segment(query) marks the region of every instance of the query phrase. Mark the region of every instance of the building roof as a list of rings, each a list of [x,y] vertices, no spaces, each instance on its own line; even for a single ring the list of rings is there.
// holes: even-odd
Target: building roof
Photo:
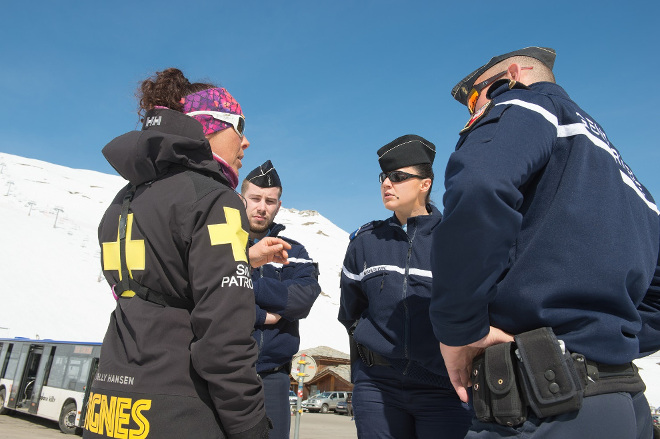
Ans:
[[[320,357],[337,358],[346,360],[350,360],[350,355],[340,351],[326,346],[318,346],[318,347],[300,350],[296,355],[304,353],[308,356],[316,357]]]
[[[350,365],[340,365],[336,366],[328,366],[320,370],[319,373],[314,376],[314,378],[305,384],[312,384],[320,380],[327,375],[334,375],[338,378],[346,383],[346,384],[351,385],[350,369]]]

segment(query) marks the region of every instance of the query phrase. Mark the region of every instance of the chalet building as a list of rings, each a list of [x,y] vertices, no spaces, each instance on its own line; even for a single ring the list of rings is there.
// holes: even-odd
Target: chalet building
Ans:
[[[325,346],[320,346],[315,348],[305,349],[298,352],[296,356],[303,354],[314,359],[317,369],[313,378],[309,381],[303,384],[303,400],[314,394],[327,391],[352,391],[353,385],[350,380],[350,358],[348,354]],[[291,390],[298,391],[298,382],[293,378],[291,378]]]

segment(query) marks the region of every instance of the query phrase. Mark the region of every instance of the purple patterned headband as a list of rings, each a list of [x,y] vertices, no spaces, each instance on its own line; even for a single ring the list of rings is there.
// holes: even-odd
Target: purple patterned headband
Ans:
[[[225,88],[211,88],[188,95],[182,99],[183,106],[183,113],[190,113],[194,111],[217,111],[239,115],[243,115],[240,105],[227,91]],[[204,135],[209,135],[215,132],[231,127],[231,124],[215,119],[209,115],[196,115],[191,117],[202,123]]]

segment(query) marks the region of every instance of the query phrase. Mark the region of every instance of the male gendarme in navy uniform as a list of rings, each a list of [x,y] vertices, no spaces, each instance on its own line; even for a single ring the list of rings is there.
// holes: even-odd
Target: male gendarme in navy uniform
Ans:
[[[253,270],[252,275],[256,306],[256,321],[253,335],[259,348],[259,352],[256,369],[263,382],[266,404],[266,413],[274,425],[269,438],[289,438],[290,422],[289,394],[290,384],[289,375],[292,357],[298,351],[300,342],[299,320],[307,317],[314,302],[322,290],[317,280],[318,276],[317,266],[311,259],[303,245],[291,239],[279,235],[286,226],[273,222],[281,205],[282,183],[270,159],[250,172],[242,184],[241,191],[246,201],[246,207],[250,229],[250,246],[265,237],[277,237],[285,240],[292,246],[288,251],[288,264],[270,263]]]
[[[451,385],[433,333],[429,316],[431,285],[430,255],[432,232],[441,223],[442,215],[429,201],[434,176],[432,166],[435,155],[435,145],[418,135],[404,135],[378,149],[378,159],[382,172],[379,177],[382,201],[386,209],[394,212],[387,220],[370,222],[352,234],[342,268],[339,319],[351,336],[351,361],[354,390],[352,401],[359,438],[463,438],[472,417],[471,411],[460,400]]]
[[[444,221],[434,230],[432,263],[434,280],[431,317],[452,382],[464,400],[473,357],[483,348],[508,342],[538,328],[550,328],[569,352],[584,356],[571,364],[575,373],[586,373],[580,409],[545,417],[530,409],[524,422],[514,427],[492,422],[475,422],[467,437],[638,438],[651,438],[651,419],[641,380],[630,361],[660,349],[659,232],[658,206],[605,133],[604,129],[556,84],[552,71],[556,52],[549,48],[529,47],[493,58],[453,87],[452,94],[472,114],[445,169]],[[565,390],[556,380],[556,370],[549,369],[533,375],[536,388],[549,392],[548,401]]]

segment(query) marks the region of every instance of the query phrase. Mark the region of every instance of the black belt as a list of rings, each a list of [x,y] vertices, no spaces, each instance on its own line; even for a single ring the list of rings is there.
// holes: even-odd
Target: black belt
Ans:
[[[639,375],[637,366],[632,362],[621,365],[609,365],[586,360],[586,385],[584,391],[585,397],[607,393],[622,392],[637,393],[645,390],[646,386]]]
[[[285,364],[278,366],[274,368],[259,372],[258,373],[259,376],[273,373],[278,372],[282,370],[286,370],[288,374],[290,370],[288,366],[290,365],[289,363],[285,363]]]
[[[366,366],[371,367],[375,365],[382,366],[392,366],[392,363],[385,357],[371,350],[365,346],[358,343],[354,343],[356,349],[359,356],[362,361]]]

